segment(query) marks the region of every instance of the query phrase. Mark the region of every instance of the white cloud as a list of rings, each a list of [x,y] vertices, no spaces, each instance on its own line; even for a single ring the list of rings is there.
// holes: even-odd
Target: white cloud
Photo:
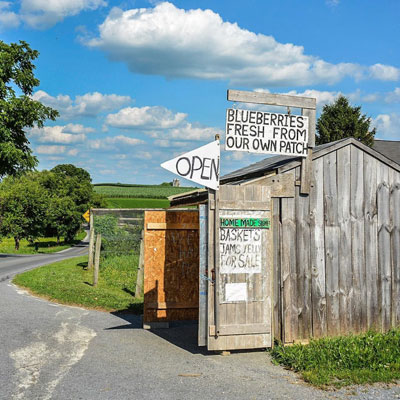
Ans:
[[[80,124],[69,124],[64,126],[49,126],[41,128],[36,127],[31,129],[29,133],[30,135],[36,137],[39,142],[44,143],[60,143],[64,144],[77,143],[83,142],[86,138],[86,134],[89,133],[94,132],[94,128],[86,127]]]
[[[134,158],[136,158],[144,160],[148,160],[152,158],[152,154],[150,152],[142,151],[140,152],[135,152],[133,155]]]
[[[317,104],[317,108],[320,108],[324,105],[333,103],[340,94],[348,98],[350,102],[363,103],[375,103],[383,100],[384,98],[386,102],[395,102],[400,101],[400,88],[396,88],[393,92],[386,93],[373,93],[365,94],[359,89],[352,92],[346,93],[339,91],[321,91],[312,89],[308,89],[301,92],[299,91],[293,90],[283,93],[287,95],[309,97],[316,98]],[[260,108],[261,105],[249,103],[237,103],[239,108],[251,109]],[[277,107],[269,106],[264,106],[265,111],[286,112],[285,108],[278,109]],[[255,89],[254,92],[261,92],[270,93],[269,89]]]
[[[67,17],[76,15],[83,11],[94,10],[100,7],[106,6],[107,2],[103,0],[21,0],[20,15],[22,20],[31,27],[38,29],[45,29],[54,25]]]
[[[106,138],[106,142],[109,143],[117,144],[121,144],[133,146],[144,143],[144,141],[139,139],[127,137],[122,135],[118,135],[118,136]]]
[[[73,124],[71,123],[64,126],[62,132],[69,132],[75,134],[90,133],[95,131],[94,129],[90,127],[86,127],[81,124]]]
[[[113,156],[112,154],[110,158],[113,159],[120,160],[124,160],[128,157],[127,156],[126,154],[114,154]]]
[[[376,137],[378,138],[385,139],[400,140],[400,114],[394,113],[389,114],[381,114],[377,116],[377,117],[373,119],[372,123],[376,128],[377,132]]]
[[[145,143],[140,139],[132,138],[122,135],[112,137],[108,137],[101,139],[92,140],[88,142],[89,147],[93,149],[100,149],[109,150],[115,148],[115,145],[130,146],[134,146]]]
[[[11,7],[11,3],[7,1],[0,1],[0,28],[1,30],[5,29],[14,28],[18,27],[20,24],[20,18],[15,12],[7,10]]]
[[[118,172],[114,169],[102,169],[98,172],[100,172],[100,174],[105,175],[114,175]]]
[[[79,152],[79,150],[75,148],[70,150],[66,153],[71,156],[76,156]]]
[[[303,46],[279,43],[271,36],[256,33],[240,28],[237,24],[223,21],[220,15],[210,10],[182,10],[167,2],[163,2],[152,8],[133,9],[124,11],[115,7],[99,27],[99,37],[86,42],[88,46],[95,47],[103,50],[111,60],[125,62],[131,71],[151,75],[160,75],[171,78],[223,79],[235,84],[250,86],[268,86],[287,85],[300,86],[319,83],[332,84],[346,77],[351,77],[355,79],[372,78],[387,80],[396,76],[397,68],[378,64],[370,68],[351,63],[331,64],[319,58],[305,54]]]
[[[88,93],[80,96],[76,96],[73,101],[69,96],[60,94],[55,97],[50,95],[44,91],[39,90],[32,96],[34,100],[38,100],[47,106],[53,107],[59,111],[62,117],[68,119],[80,116],[95,116],[103,112],[114,110],[132,101],[131,96],[122,96],[114,94],[107,95],[98,92]]]
[[[173,141],[166,139],[158,139],[154,141],[154,145],[164,148],[183,147],[187,146],[189,144],[186,142],[177,141]]]
[[[317,106],[321,107],[323,105],[328,103],[332,103],[341,93],[342,92],[332,91],[321,91],[310,89],[309,89],[302,92],[298,92],[294,90],[284,93],[288,95],[300,96],[316,98],[317,104]]]
[[[210,127],[204,127],[197,124],[193,124],[186,121],[187,114],[178,112],[174,112],[161,106],[156,106],[152,107],[146,106],[144,107],[130,107],[122,109],[116,113],[107,115],[106,120],[106,124],[110,126],[125,129],[140,129],[148,136],[157,139],[164,140],[155,143],[160,146],[165,146],[167,142],[164,141],[171,139],[186,140],[207,140],[213,138],[217,133],[220,134],[223,132],[219,129]]]
[[[385,81],[396,81],[400,79],[400,69],[391,66],[380,64],[375,64],[369,68],[370,74],[372,78]]]
[[[165,129],[174,127],[178,125],[186,118],[187,114],[181,113],[175,113],[161,106],[156,106],[152,107],[146,106],[141,108],[133,107],[124,108],[114,114],[109,114],[106,118],[106,124],[114,127],[123,128],[160,129]]]
[[[41,145],[36,148],[36,152],[39,154],[50,155],[58,154],[62,154],[65,152],[66,148],[66,146],[48,145]]]
[[[166,133],[166,135],[173,139],[190,140],[210,140],[214,138],[216,134],[222,135],[223,132],[219,129],[211,127],[205,127],[197,126],[191,123],[185,123],[183,126],[175,128]]]
[[[388,103],[399,103],[400,101],[400,88],[398,87],[391,92],[387,93],[385,100]]]

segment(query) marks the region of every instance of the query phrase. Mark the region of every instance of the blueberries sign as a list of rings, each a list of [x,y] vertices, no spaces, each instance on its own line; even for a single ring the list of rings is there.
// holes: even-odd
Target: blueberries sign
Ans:
[[[277,154],[307,157],[308,131],[308,117],[304,116],[273,113],[250,110],[232,109],[227,109],[226,116],[226,137],[225,150],[232,151],[242,151],[256,153]]]
[[[182,177],[215,190],[219,189],[220,154],[220,145],[218,140],[189,152],[161,164],[161,167]]]

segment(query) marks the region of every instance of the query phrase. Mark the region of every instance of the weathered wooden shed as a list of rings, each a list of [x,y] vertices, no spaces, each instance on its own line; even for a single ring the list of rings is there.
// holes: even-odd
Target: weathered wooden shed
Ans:
[[[272,306],[271,319],[272,335],[286,343],[327,336],[361,332],[369,329],[386,330],[400,323],[400,165],[374,150],[351,138],[315,147],[312,157],[312,177],[310,195],[300,195],[300,173],[301,159],[284,156],[271,157],[222,177],[221,184],[232,186],[268,186],[271,194],[272,243],[271,264]],[[205,189],[171,198],[172,206],[205,203],[209,202],[209,194]]]

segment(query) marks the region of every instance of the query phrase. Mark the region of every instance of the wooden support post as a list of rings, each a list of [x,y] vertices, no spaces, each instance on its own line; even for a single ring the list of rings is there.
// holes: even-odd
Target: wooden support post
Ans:
[[[143,292],[144,270],[144,231],[143,229],[141,233],[140,250],[139,261],[137,275],[135,294],[135,298],[139,298],[143,296]]]
[[[89,226],[90,230],[89,231],[89,248],[88,250],[89,254],[88,265],[88,269],[89,269],[93,268],[94,250],[94,219],[92,211],[90,211],[90,221]]]
[[[220,280],[219,267],[220,263],[219,256],[220,258],[219,245],[219,193],[216,189],[214,192],[215,207],[214,216],[214,244],[215,242],[214,261],[215,279],[214,288],[215,292],[214,299],[214,308],[215,316],[214,314],[215,332],[215,336],[217,337],[219,336],[220,320],[219,310],[220,298]]]
[[[93,286],[97,286],[98,282],[99,270],[100,257],[101,245],[101,234],[97,234],[96,241],[95,264],[94,262],[94,273]]]
[[[307,157],[302,159],[301,168],[301,175],[300,177],[301,181],[300,190],[301,194],[309,194],[310,192],[312,172],[312,153],[315,146],[315,138],[316,116],[316,109],[302,108],[302,115],[307,116],[309,120],[308,129],[309,129],[308,146],[308,152]]]

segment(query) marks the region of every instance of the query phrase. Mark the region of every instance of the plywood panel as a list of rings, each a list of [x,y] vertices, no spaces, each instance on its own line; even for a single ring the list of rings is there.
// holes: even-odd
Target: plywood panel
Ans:
[[[198,319],[199,287],[199,229],[148,229],[149,224],[165,224],[172,226],[179,224],[186,226],[198,225],[198,211],[145,211],[145,256],[144,279],[144,322],[153,322],[194,319]],[[169,303],[173,307],[168,307]]]

